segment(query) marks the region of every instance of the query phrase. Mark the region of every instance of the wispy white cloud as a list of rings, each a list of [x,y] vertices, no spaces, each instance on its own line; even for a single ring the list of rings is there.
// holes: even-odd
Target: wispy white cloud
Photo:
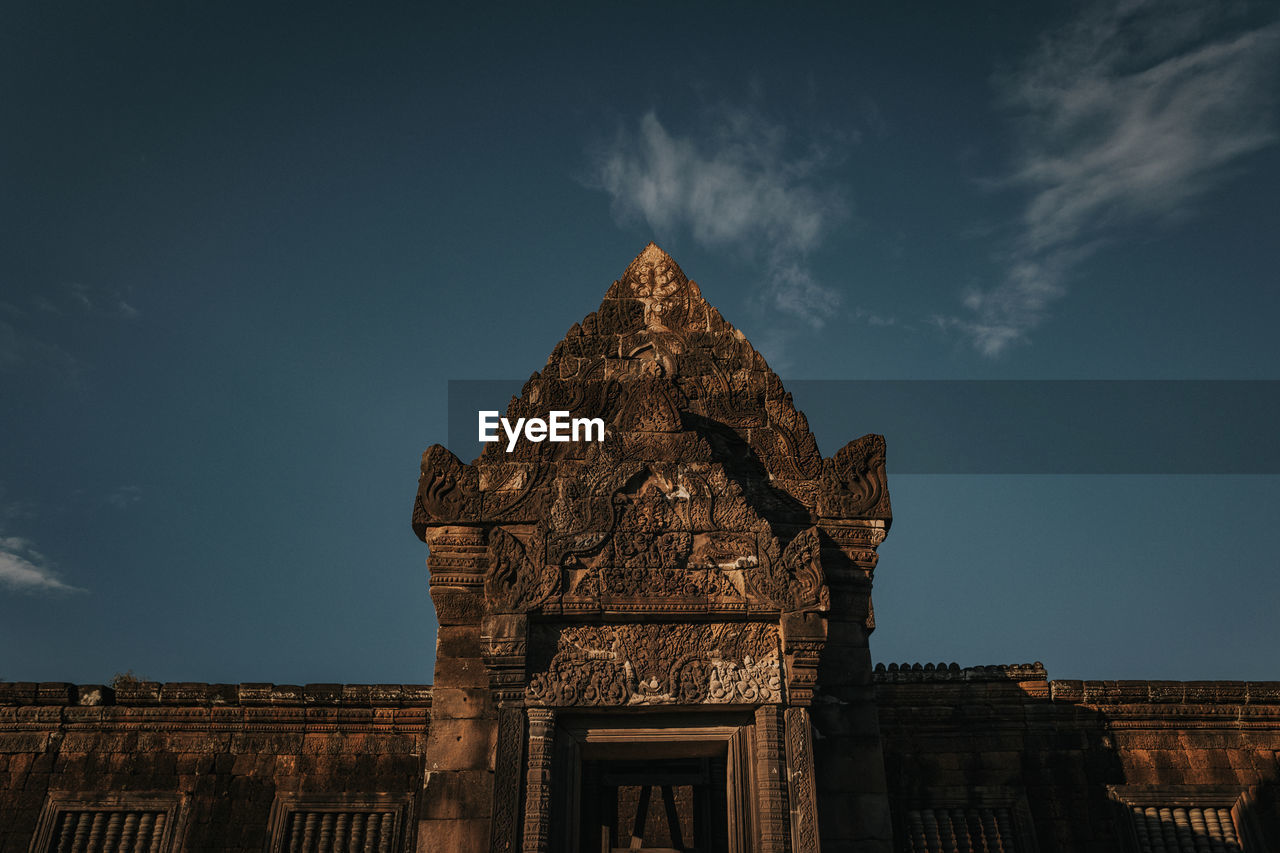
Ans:
[[[130,508],[142,500],[142,489],[135,485],[122,485],[113,490],[105,496],[106,502],[116,508],[122,510]]]
[[[76,282],[65,286],[62,291],[62,302],[83,312],[104,314],[131,320],[140,316],[139,310],[127,301],[124,294],[117,290],[99,287],[93,287]],[[35,297],[44,306],[52,305],[57,311],[57,303],[51,303],[41,297]]]
[[[708,127],[683,135],[671,132],[652,111],[643,116],[635,129],[627,128],[597,152],[588,183],[610,194],[614,215],[624,223],[644,222],[662,239],[686,232],[705,247],[736,249],[763,261],[768,277],[764,299],[769,307],[818,328],[840,303],[840,293],[814,279],[806,256],[819,245],[834,223],[847,215],[848,203],[839,191],[821,181],[825,170],[838,158],[835,147],[813,142],[797,144],[784,128],[749,110],[720,108]]]
[[[138,319],[141,315],[138,309],[127,301],[125,294],[112,289],[76,283],[69,283],[43,292],[0,303],[0,372],[14,372],[35,369],[54,373],[75,384],[79,382],[85,364],[62,342],[76,337],[77,325],[106,322],[126,322]]]
[[[0,305],[0,372],[16,371],[32,367],[50,370],[75,382],[78,378],[81,366],[76,358],[60,346],[49,341],[20,323],[12,322],[5,317],[4,305]]]
[[[85,592],[82,588],[72,586],[61,581],[44,556],[33,548],[29,541],[17,537],[0,538],[0,583],[12,590],[22,592],[48,591],[65,592]]]
[[[1280,23],[1246,26],[1227,17],[1223,5],[1198,3],[1160,4],[1140,1],[1095,6],[1059,31],[1049,34],[1021,67],[997,81],[1004,104],[1020,113],[1017,165],[1001,184],[1030,193],[1005,260],[1003,279],[991,287],[966,294],[963,315],[937,318],[940,325],[964,331],[980,352],[993,357],[1027,338],[1048,316],[1053,303],[1065,295],[1072,269],[1103,246],[1119,227],[1160,224],[1194,215],[1196,202],[1234,172],[1243,157],[1277,141],[1274,119],[1276,59],[1280,52]]]
[[[885,328],[899,325],[898,317],[891,315],[887,315],[859,306],[854,309],[853,314],[854,319],[864,322],[869,326]]]

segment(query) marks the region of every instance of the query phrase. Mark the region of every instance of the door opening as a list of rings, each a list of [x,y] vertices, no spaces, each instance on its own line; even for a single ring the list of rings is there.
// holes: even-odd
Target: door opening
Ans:
[[[580,851],[589,853],[729,853],[729,828],[726,760],[722,757],[682,758],[633,760],[587,760],[582,763]]]

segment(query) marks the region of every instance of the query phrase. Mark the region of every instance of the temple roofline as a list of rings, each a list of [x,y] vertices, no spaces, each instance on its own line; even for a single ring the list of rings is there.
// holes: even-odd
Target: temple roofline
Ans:
[[[315,683],[303,685],[263,683],[220,684],[215,683],[142,681],[115,687],[97,684],[76,684],[60,682],[0,682],[0,707],[27,706],[69,706],[86,707],[109,706],[298,706],[376,708],[430,708],[432,700],[432,686],[428,684],[353,684]]]

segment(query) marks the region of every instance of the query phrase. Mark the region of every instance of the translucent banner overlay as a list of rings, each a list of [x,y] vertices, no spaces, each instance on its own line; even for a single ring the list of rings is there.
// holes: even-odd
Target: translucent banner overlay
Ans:
[[[805,413],[824,456],[830,456],[846,442],[871,431],[886,436],[889,474],[1280,474],[1280,381],[1225,380],[1113,381],[791,380],[786,383],[798,408]],[[504,412],[511,397],[518,394],[525,380],[451,380],[448,385],[448,447],[466,462],[478,455],[477,412],[484,409]]]

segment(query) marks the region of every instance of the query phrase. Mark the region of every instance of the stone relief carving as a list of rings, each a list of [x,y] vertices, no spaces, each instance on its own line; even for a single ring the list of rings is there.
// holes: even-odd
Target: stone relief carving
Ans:
[[[558,561],[568,576],[565,587],[569,597],[596,598],[606,596],[742,598],[744,593],[740,575],[757,564],[755,536],[724,532],[696,532],[713,526],[711,485],[695,466],[646,465],[638,470],[632,467],[610,469],[612,476],[585,476],[566,486],[551,508],[552,543],[549,558]]]
[[[527,687],[536,705],[591,704],[773,702],[784,692],[806,702],[823,638],[791,642],[782,659],[776,649],[729,652],[718,635],[690,634],[677,649],[675,638],[738,618],[745,625],[807,613],[820,618],[829,608],[828,580],[850,583],[851,570],[869,576],[890,518],[883,438],[867,435],[823,460],[805,418],[759,353],[703,299],[697,287],[657,246],[649,246],[610,289],[599,309],[571,327],[540,372],[533,374],[507,406],[506,417],[544,417],[553,409],[605,420],[604,442],[519,442],[511,454],[494,442],[470,466],[439,445],[425,453],[413,517],[415,530],[431,543],[433,598],[457,617],[529,615],[531,620],[580,620],[564,630],[588,630],[583,619],[699,617],[704,626],[663,628],[664,635],[641,643],[625,625],[547,656]],[[486,655],[496,663],[534,653],[518,636],[490,637]],[[502,671],[504,689],[518,690],[525,670],[513,664]]]
[[[818,520],[889,516],[882,439],[871,435],[851,443],[830,459],[821,459],[805,418],[758,352],[703,299],[697,287],[662,250],[650,244],[609,291],[599,310],[571,327],[540,373],[534,373],[507,406],[506,417],[545,417],[551,409],[572,411],[576,417],[602,417],[609,426],[604,443],[519,442],[511,454],[497,443],[489,444],[474,465],[466,465],[440,446],[425,454],[413,523],[420,536],[430,525],[469,522],[496,524],[554,522],[560,535],[570,535],[574,520],[565,487],[592,466],[609,470],[653,463],[702,463],[729,468],[739,506],[751,507],[753,517],[808,525]],[[730,529],[744,529],[744,519],[728,519],[723,504],[718,511]],[[568,550],[590,547],[589,543],[568,543]],[[586,530],[599,535],[599,525]]]
[[[527,545],[501,527],[490,532],[485,594],[490,612],[527,612],[553,600],[561,603],[578,601],[690,599],[747,602],[784,611],[825,610],[830,602],[822,567],[820,532],[815,525],[799,532],[781,551],[770,526],[744,502],[736,485],[717,468],[705,473],[686,466],[648,465],[624,480],[632,468],[614,469],[607,474],[588,465],[576,479],[560,485],[560,496],[549,505],[548,518]]]
[[[507,613],[525,613],[542,603],[556,591],[560,576],[559,572],[544,566],[530,557],[524,544],[504,528],[498,527],[490,533],[488,553],[489,569],[484,586],[486,600],[493,611]]]
[[[677,386],[670,381],[658,378],[664,371],[660,361],[654,359],[641,362],[646,366],[643,377],[628,383],[621,396],[621,404],[613,422],[619,430],[645,432],[672,433],[679,432],[682,426],[680,412],[687,404]]]
[[[454,454],[439,444],[434,444],[423,454],[418,491],[414,504],[413,524],[421,539],[424,535],[426,526],[433,523],[447,523],[452,521],[478,519],[480,511],[480,497],[475,469],[462,463]]]
[[[551,770],[555,731],[555,712],[547,709],[531,709],[527,712],[528,722],[525,820],[523,832],[523,853],[545,853],[549,848],[551,793]]]
[[[884,437],[877,435],[865,435],[848,443],[830,459],[823,460],[822,487],[818,494],[818,515],[830,518],[856,518],[866,516],[888,516],[889,512]]]
[[[788,793],[792,809],[791,853],[816,853],[819,849],[817,805],[817,794],[813,771],[811,725],[807,710],[803,708],[787,708],[784,713],[784,722],[789,789]]]
[[[577,625],[545,630],[535,643],[533,673],[525,698],[528,705],[553,707],[682,704],[751,704],[778,703],[783,700],[778,626],[766,623],[667,624]]]
[[[519,815],[521,776],[524,768],[525,728],[524,710],[520,708],[504,707],[498,713],[497,747],[495,754],[493,811],[490,838],[490,853],[515,853],[519,848]]]
[[[681,327],[686,319],[688,306],[687,293],[689,282],[683,273],[665,253],[647,249],[630,265],[622,280],[629,293],[637,299],[643,307],[643,321],[646,328],[661,331],[669,331],[671,327]]]
[[[760,706],[755,711],[755,743],[757,810],[759,826],[759,850],[763,853],[786,853],[790,848],[789,840],[790,830],[784,723],[782,709],[770,706]]]
[[[765,570],[752,576],[762,596],[775,603],[785,612],[805,609],[826,610],[829,606],[829,593],[825,583],[821,560],[821,546],[819,530],[816,526],[808,528],[795,536],[787,546],[778,560],[769,562]]]

